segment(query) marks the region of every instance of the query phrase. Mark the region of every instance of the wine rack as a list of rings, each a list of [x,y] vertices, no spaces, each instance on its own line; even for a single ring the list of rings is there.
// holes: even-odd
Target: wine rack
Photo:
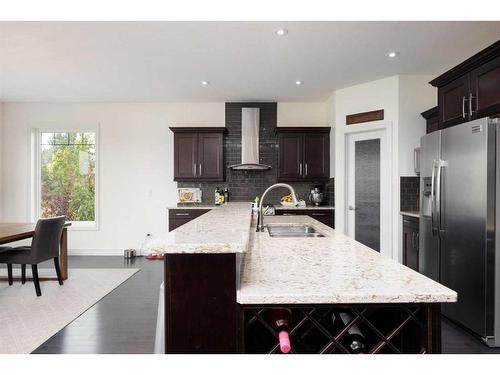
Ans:
[[[365,342],[365,353],[369,354],[414,353],[432,353],[440,351],[440,310],[439,305],[427,304],[387,304],[383,305],[367,304],[365,305],[328,305],[306,306],[296,305],[256,306],[248,305],[240,306],[240,351],[246,353],[263,353],[276,354],[280,353],[278,338],[277,334],[266,319],[266,314],[269,309],[276,308],[289,308],[292,313],[292,326],[289,333],[292,346],[291,353],[347,354],[352,352],[348,346],[350,329],[355,326],[362,332]],[[332,319],[332,316],[339,316],[341,312],[346,313],[352,318],[344,325],[339,319]]]

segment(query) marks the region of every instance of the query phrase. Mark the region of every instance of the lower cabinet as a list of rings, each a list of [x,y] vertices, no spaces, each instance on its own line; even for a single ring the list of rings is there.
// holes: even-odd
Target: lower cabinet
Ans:
[[[299,215],[303,215],[308,216],[319,221],[328,226],[334,229],[334,217],[335,211],[332,209],[280,209],[275,210],[275,215],[294,216]]]
[[[171,231],[208,212],[211,209],[169,209],[169,231]]]
[[[419,240],[419,219],[411,216],[403,215],[403,264],[408,267],[418,272],[418,262]]]

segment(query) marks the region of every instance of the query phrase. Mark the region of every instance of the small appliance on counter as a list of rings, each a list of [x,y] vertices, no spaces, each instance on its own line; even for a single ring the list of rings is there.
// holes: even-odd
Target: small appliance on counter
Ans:
[[[324,198],[324,194],[322,190],[323,188],[319,185],[315,185],[312,189],[308,197],[309,200],[311,204],[318,206],[322,204]]]
[[[201,203],[202,199],[202,192],[200,188],[179,188],[178,187],[177,192],[178,190],[177,203]]]

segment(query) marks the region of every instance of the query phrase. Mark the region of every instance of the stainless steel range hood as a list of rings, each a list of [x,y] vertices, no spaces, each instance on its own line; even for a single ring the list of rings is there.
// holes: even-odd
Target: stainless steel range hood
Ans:
[[[271,168],[271,166],[259,163],[259,136],[260,114],[259,108],[242,108],[242,127],[241,131],[242,135],[241,156],[241,163],[239,164],[230,165],[228,168],[234,170],[267,170]]]

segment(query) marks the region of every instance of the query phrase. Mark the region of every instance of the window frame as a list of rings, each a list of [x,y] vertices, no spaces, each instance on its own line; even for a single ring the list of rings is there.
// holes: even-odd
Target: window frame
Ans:
[[[75,126],[74,128],[62,127],[41,127],[31,129],[31,135],[30,140],[32,153],[31,164],[31,179],[32,183],[31,192],[31,215],[32,221],[38,220],[41,216],[41,161],[40,163],[41,149],[42,133],[67,133],[90,132],[95,133],[95,221],[69,221],[72,225],[67,229],[73,231],[78,230],[87,231],[85,230],[95,231],[99,230],[99,211],[100,206],[99,201],[99,167],[100,163],[99,140],[99,125],[95,126]]]

